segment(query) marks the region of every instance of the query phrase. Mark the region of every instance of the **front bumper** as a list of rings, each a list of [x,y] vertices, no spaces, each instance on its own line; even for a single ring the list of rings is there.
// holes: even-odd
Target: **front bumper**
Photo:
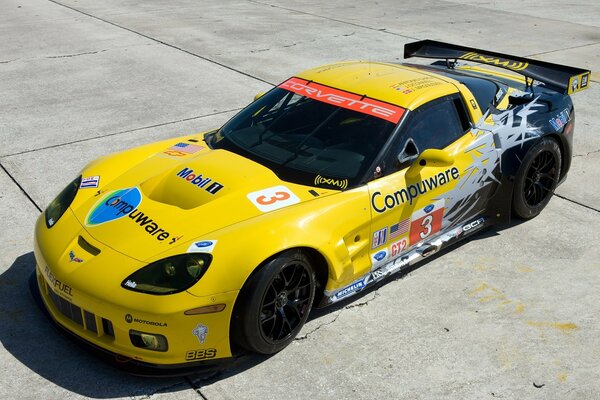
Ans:
[[[165,296],[155,296],[129,291],[120,287],[120,279],[115,279],[116,269],[108,266],[121,265],[127,262],[126,257],[99,243],[93,243],[103,250],[98,258],[85,253],[83,248],[77,247],[77,237],[85,236],[86,242],[94,242],[83,230],[74,235],[51,235],[40,218],[36,227],[34,246],[36,263],[34,292],[53,322],[72,336],[105,354],[107,359],[136,374],[150,374],[151,370],[163,370],[167,375],[182,374],[181,370],[215,364],[218,360],[232,357],[229,341],[229,324],[237,291],[198,297],[186,292]],[[168,345],[165,351],[157,351],[142,347],[132,337],[133,332],[164,336]],[[184,312],[213,304],[225,304],[224,311],[205,314],[188,314]],[[84,260],[79,263],[69,262],[69,252],[80,254]],[[206,331],[201,338],[196,331],[199,325]],[[64,236],[75,237],[72,241]]]
[[[232,357],[207,361],[189,362],[174,364],[159,364],[140,361],[112,352],[97,345],[73,333],[58,322],[52,315],[46,305],[41,294],[39,285],[38,276],[34,270],[29,279],[29,286],[31,294],[39,308],[57,330],[64,334],[76,344],[81,346],[85,350],[111,365],[123,371],[133,375],[149,377],[176,377],[188,375],[191,373],[208,372],[230,368],[238,364],[238,359]]]

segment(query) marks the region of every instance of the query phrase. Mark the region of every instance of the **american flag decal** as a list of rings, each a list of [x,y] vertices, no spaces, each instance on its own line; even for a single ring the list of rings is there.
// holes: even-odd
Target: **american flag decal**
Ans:
[[[203,149],[204,147],[202,146],[194,145],[186,143],[180,142],[168,148],[167,150],[178,151],[189,154],[193,154]]]
[[[389,230],[390,232],[390,239],[393,239],[400,236],[407,234],[410,226],[410,218],[407,218],[394,225],[390,226]]]

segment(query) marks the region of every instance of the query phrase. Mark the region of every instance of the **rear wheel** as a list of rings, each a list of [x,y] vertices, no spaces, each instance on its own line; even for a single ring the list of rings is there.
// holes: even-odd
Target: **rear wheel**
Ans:
[[[251,351],[266,354],[276,353],[288,345],[297,335],[308,317],[315,295],[315,273],[307,258],[300,250],[286,251],[269,262],[250,278],[242,290],[236,303],[232,323],[232,338],[234,342]]]
[[[518,216],[525,219],[532,218],[538,215],[548,203],[558,183],[561,167],[561,151],[557,142],[550,138],[544,138],[527,153],[519,170],[516,177],[513,195],[513,212]]]

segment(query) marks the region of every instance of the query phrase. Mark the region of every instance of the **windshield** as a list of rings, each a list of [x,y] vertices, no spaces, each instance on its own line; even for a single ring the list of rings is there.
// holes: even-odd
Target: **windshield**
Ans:
[[[292,78],[266,94],[243,110],[222,127],[219,131],[206,139],[212,148],[223,148],[249,158],[270,168],[280,179],[302,184],[343,190],[358,185],[382,148],[405,110],[397,106],[298,79]]]

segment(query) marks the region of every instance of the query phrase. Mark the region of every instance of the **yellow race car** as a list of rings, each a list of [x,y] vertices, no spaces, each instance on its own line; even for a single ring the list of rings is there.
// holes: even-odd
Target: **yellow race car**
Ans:
[[[172,372],[230,357],[237,348],[268,354],[284,349],[300,331],[313,306],[324,306],[345,299],[489,225],[516,216],[530,219],[542,210],[570,167],[575,113],[569,94],[589,86],[590,71],[432,41],[421,41],[405,46],[405,55],[441,59],[431,65],[348,62],[324,65],[293,76],[257,99],[218,130],[162,141],[104,157],[89,164],[54,200],[39,219],[35,228],[36,290],[53,321],[73,335],[114,358],[134,372],[144,373],[158,369]],[[492,65],[509,71],[474,66],[469,62]]]

